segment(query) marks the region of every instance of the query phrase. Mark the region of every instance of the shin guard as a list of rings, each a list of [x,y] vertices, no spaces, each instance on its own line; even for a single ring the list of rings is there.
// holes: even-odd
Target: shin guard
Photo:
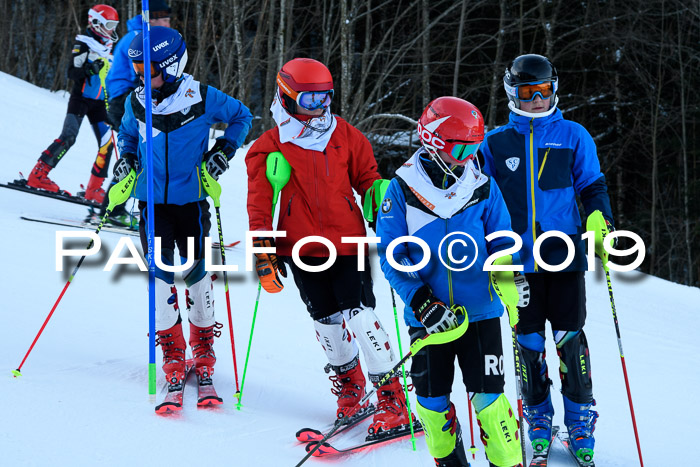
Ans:
[[[457,442],[461,439],[461,429],[456,416],[454,404],[450,403],[448,396],[437,398],[427,398],[419,397],[417,408],[417,412],[424,430],[426,443],[428,447],[430,454],[436,459],[446,458],[452,454],[456,447],[461,446],[462,452],[456,454],[461,454],[465,459],[464,449],[462,443]],[[425,407],[427,405],[436,407],[429,408]]]
[[[481,432],[481,438],[487,457],[492,464],[499,467],[510,467],[519,464],[522,460],[521,447],[519,437],[518,424],[511,407],[505,395],[501,394],[495,401],[477,414],[477,419]]]
[[[521,361],[521,381],[523,401],[526,406],[532,406],[540,404],[547,399],[550,391],[550,387],[552,383],[548,376],[546,357],[544,333],[534,333],[525,335],[518,335],[517,343]]]
[[[390,344],[388,334],[384,329],[375,313],[373,308],[358,308],[343,310],[343,314],[348,324],[352,330],[362,350],[367,370],[371,378],[378,375],[380,377],[393,368],[395,364],[395,356]]]
[[[343,320],[341,324],[325,324],[319,321],[314,321],[314,327],[316,331],[316,335],[325,352],[329,362],[334,367],[341,367],[351,361],[358,356],[359,350],[356,343]]]
[[[205,274],[200,280],[193,284],[186,290],[186,296],[188,315],[189,321],[196,326],[205,328],[211,326],[215,323],[213,288],[211,277],[209,274]]]
[[[571,337],[569,335],[557,345],[557,350],[560,360],[560,376],[562,384],[562,394],[572,401],[582,404],[590,404],[593,399],[590,358],[588,345],[583,329]]]

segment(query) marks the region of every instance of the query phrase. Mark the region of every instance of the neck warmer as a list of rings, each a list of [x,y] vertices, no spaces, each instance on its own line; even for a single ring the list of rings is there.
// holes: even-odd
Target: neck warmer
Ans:
[[[152,113],[156,115],[166,115],[178,112],[202,101],[202,97],[200,91],[200,83],[188,74],[183,74],[176,91],[171,95],[165,98],[159,104],[152,100]],[[141,86],[135,90],[135,94],[138,100],[145,109],[145,87]]]
[[[318,151],[322,152],[326,147],[337,125],[337,121],[330,111],[330,107],[326,108],[322,116],[310,118],[307,122],[302,122],[290,115],[282,105],[277,95],[276,95],[270,108],[273,118],[279,129],[280,142],[285,143],[290,142],[304,149]]]

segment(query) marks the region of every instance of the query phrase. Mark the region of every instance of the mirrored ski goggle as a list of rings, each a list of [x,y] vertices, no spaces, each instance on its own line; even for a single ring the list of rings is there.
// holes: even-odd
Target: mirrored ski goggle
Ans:
[[[108,20],[103,21],[105,22],[100,22],[100,20],[96,18],[93,18],[92,22],[93,26],[97,26],[101,25],[105,27],[106,29],[111,30],[115,30],[119,23],[118,21]]]
[[[300,92],[295,99],[298,105],[308,110],[316,110],[322,108],[327,108],[331,103],[334,93],[333,89],[328,91],[314,91]]]
[[[460,162],[470,159],[475,158],[481,143],[454,143],[449,153],[451,157]]]
[[[517,96],[520,101],[527,102],[533,101],[538,94],[542,100],[547,99],[551,97],[555,92],[554,83],[550,81],[545,82],[520,85],[516,87],[517,91]]]
[[[138,75],[142,77],[145,76],[145,69],[144,62],[132,62],[132,65],[134,70]],[[154,66],[152,62],[150,67],[151,71],[151,77],[156,77],[159,73],[159,72]]]

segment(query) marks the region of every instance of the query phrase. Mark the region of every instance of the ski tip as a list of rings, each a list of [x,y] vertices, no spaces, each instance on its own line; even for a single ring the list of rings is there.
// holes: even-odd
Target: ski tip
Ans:
[[[321,457],[327,455],[336,455],[341,453],[328,443],[323,443],[313,452],[312,457]],[[318,442],[313,442],[308,444],[307,444],[305,449],[307,453],[312,451],[318,444]]]
[[[22,375],[19,369],[15,369],[17,370],[13,370],[12,373],[14,378],[18,378],[18,377],[22,376]]]
[[[301,442],[307,443],[316,441],[320,441],[323,437],[323,433],[318,430],[310,428],[303,428],[299,430],[295,435],[297,440]]]
[[[174,402],[165,402],[155,407],[155,412],[162,415],[174,413],[178,412],[182,410],[182,405]]]

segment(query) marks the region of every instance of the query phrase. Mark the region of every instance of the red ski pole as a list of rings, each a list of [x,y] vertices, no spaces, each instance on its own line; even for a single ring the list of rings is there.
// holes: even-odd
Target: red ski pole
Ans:
[[[113,186],[109,193],[110,199],[109,205],[97,228],[94,233],[98,235],[111,212],[116,205],[124,203],[129,197],[136,177],[136,173],[133,169],[126,178]],[[44,330],[61,300],[87,255],[86,253],[81,258],[72,272],[52,308],[17,369],[12,371],[15,378],[21,375],[21,369],[39,338]],[[95,241],[91,240],[86,250],[89,250]]]

